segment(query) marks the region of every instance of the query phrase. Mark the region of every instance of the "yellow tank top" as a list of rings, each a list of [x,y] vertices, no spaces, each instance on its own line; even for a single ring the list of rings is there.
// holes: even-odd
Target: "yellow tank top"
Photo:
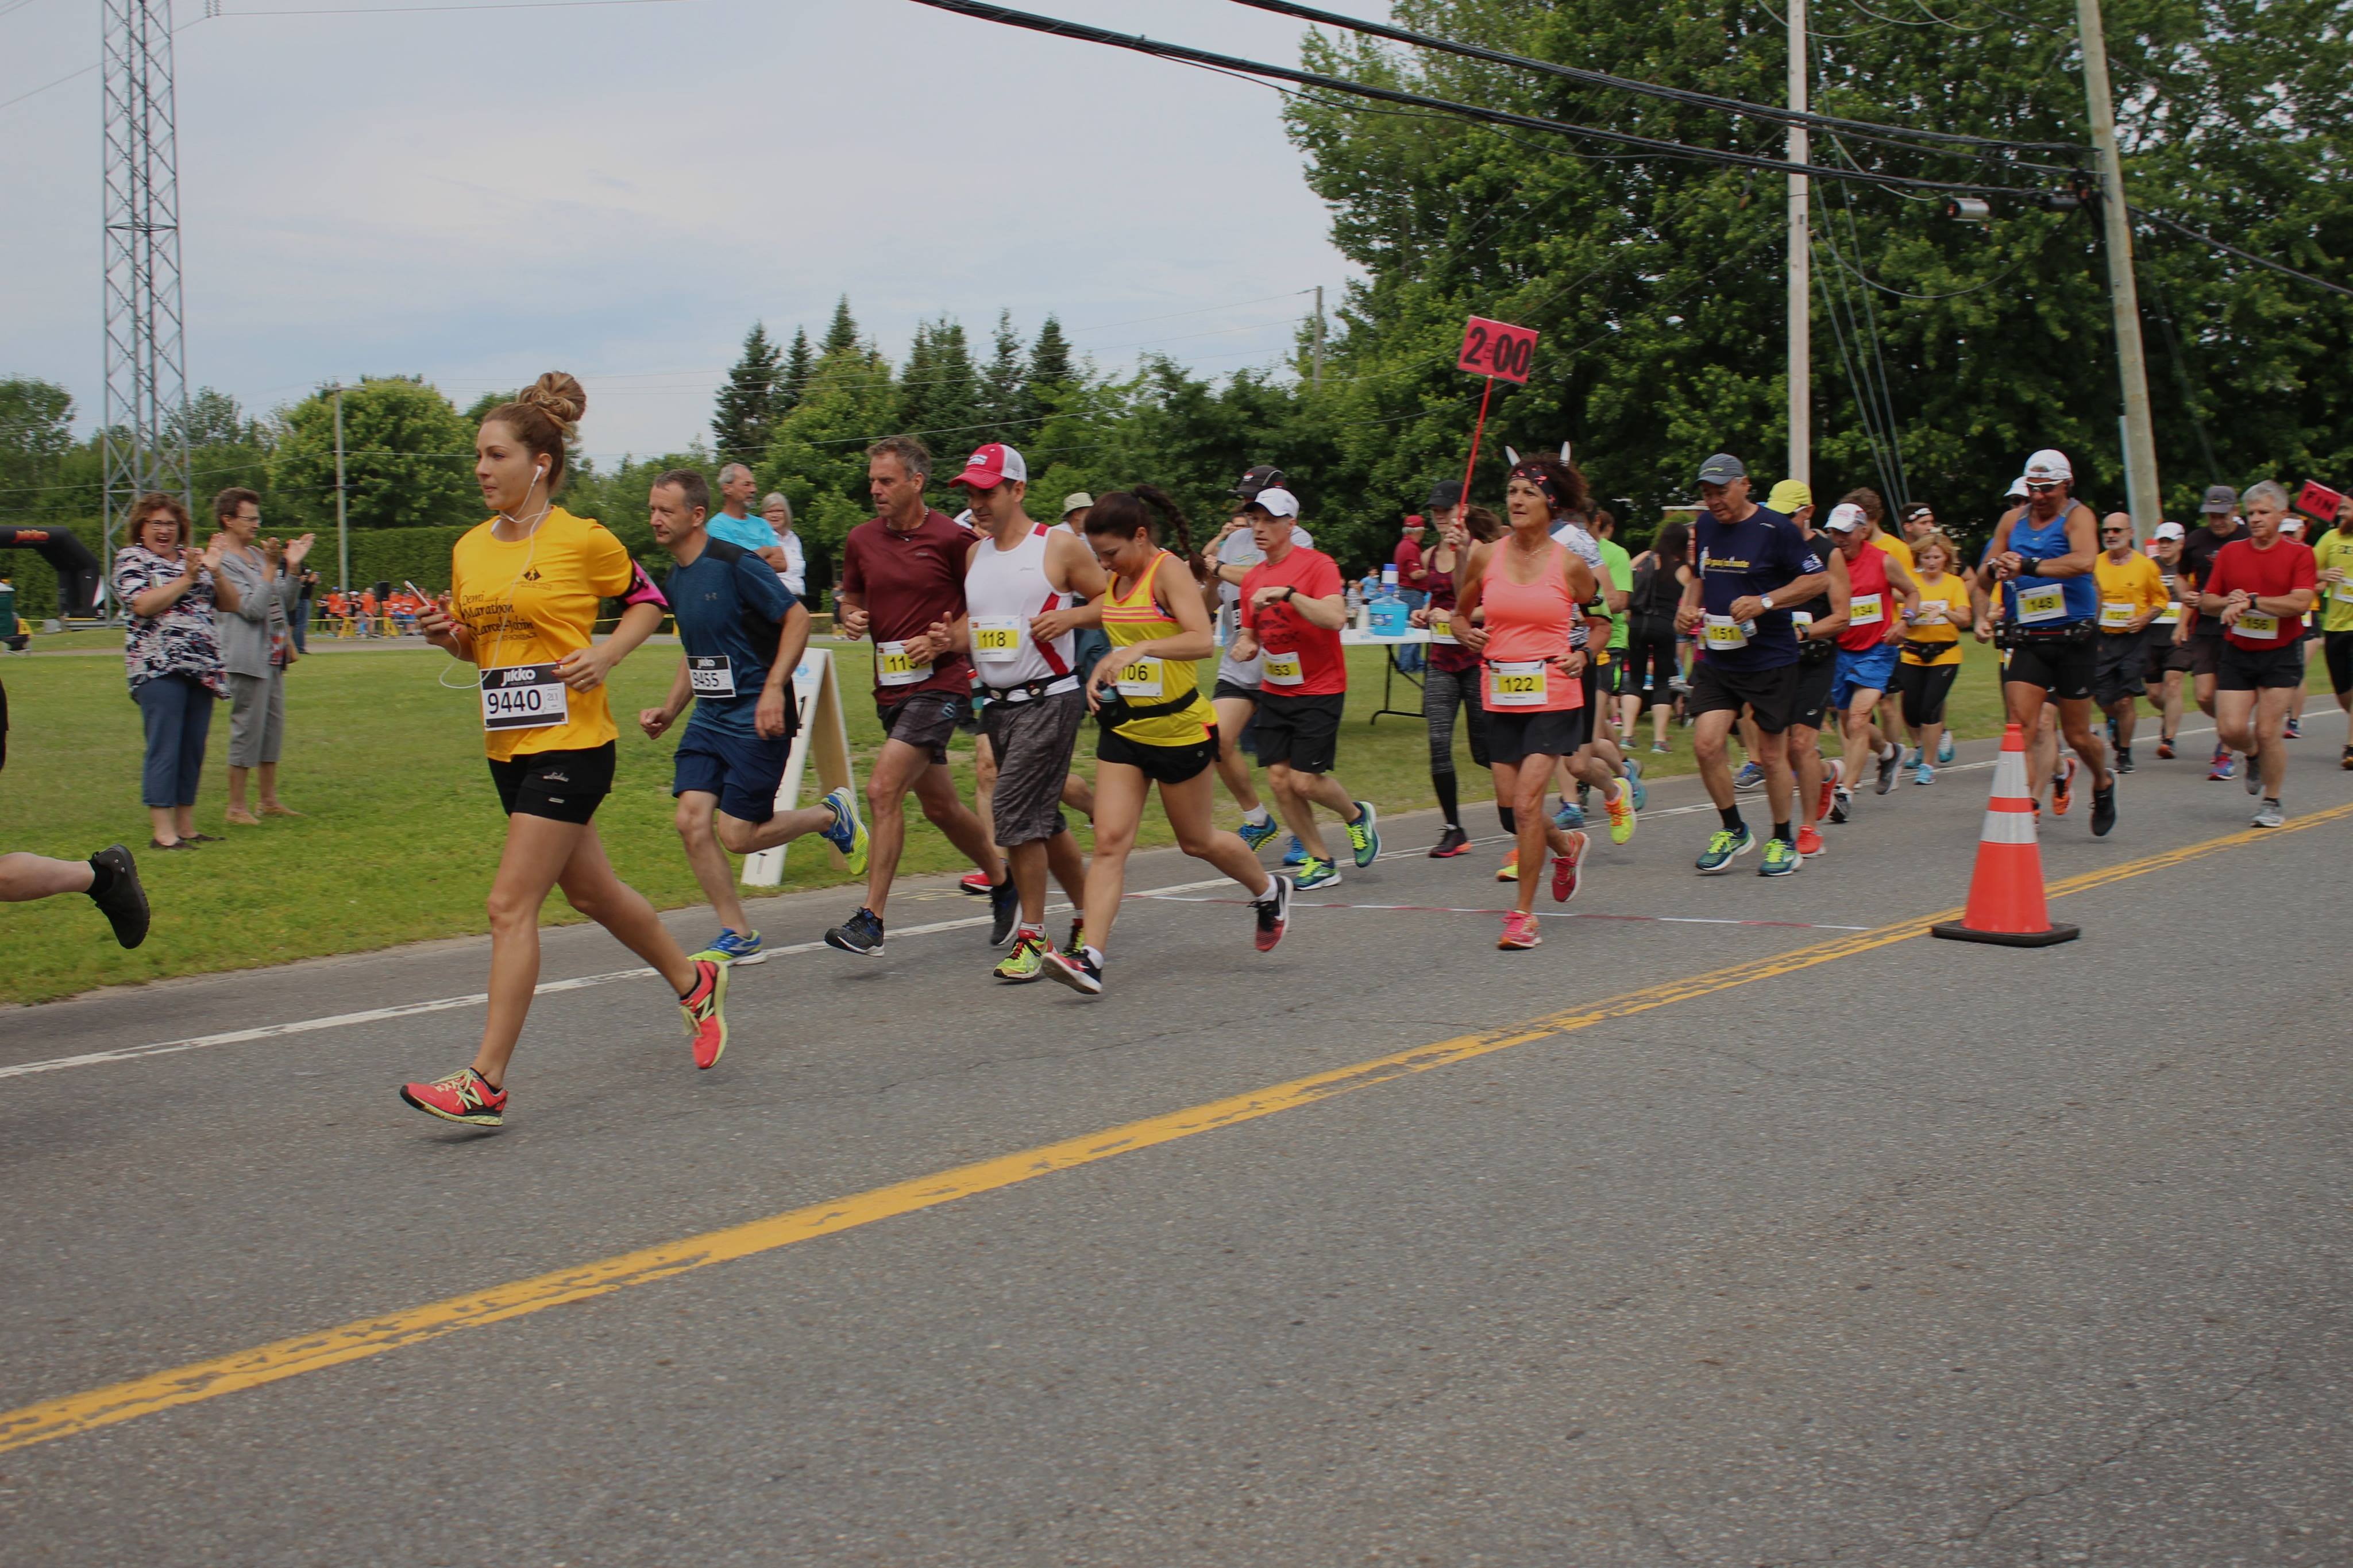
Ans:
[[[1134,743],[1166,746],[1194,745],[1212,738],[1216,712],[1199,691],[1196,661],[1147,658],[1121,665],[1117,676],[1117,688],[1131,705],[1142,707],[1187,700],[1182,708],[1119,725],[1115,733]],[[1114,650],[1175,635],[1183,628],[1153,597],[1158,570],[1176,556],[1162,550],[1126,594],[1118,593],[1115,583],[1104,601],[1102,627]]]

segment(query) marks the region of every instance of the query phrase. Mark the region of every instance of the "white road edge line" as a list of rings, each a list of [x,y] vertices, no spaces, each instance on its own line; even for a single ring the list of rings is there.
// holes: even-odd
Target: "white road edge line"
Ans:
[[[24,1078],[72,1068],[117,1063],[221,1046],[247,1043],[358,1026],[487,1004],[486,992],[3,1067],[0,1079]],[[534,994],[549,994],[654,976],[656,972],[648,966],[539,984]],[[902,939],[986,925],[990,916],[974,916],[905,928],[892,934]],[[1129,898],[1176,900],[1175,896],[1225,886],[1229,880],[1223,877],[1131,893]],[[822,940],[768,950],[762,957],[788,956],[824,949]],[[1715,809],[1711,804],[1702,804],[1645,811],[1644,817],[1675,816]],[[1998,758],[1941,767],[1942,773],[1991,768]],[[1382,859],[1420,857],[1420,851],[1397,850],[1383,854]],[[2213,732],[2209,726],[2178,731],[2176,738]],[[1475,846],[1505,842],[1504,835],[1472,840]],[[1050,914],[1070,909],[1066,901],[1049,905]],[[1678,774],[1672,779],[1696,779],[1697,774]],[[1715,923],[1685,917],[1691,923]]]

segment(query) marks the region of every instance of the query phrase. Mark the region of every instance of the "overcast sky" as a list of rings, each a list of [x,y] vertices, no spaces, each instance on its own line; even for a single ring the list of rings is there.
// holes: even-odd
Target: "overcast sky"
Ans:
[[[263,413],[333,377],[422,373],[462,404],[554,367],[574,371],[590,392],[583,440],[598,458],[677,448],[706,430],[712,392],[754,318],[783,340],[800,323],[819,334],[845,290],[862,327],[897,359],[917,319],[946,311],[983,341],[1003,305],[1027,337],[1049,311],[1107,369],[1162,351],[1213,374],[1276,359],[1318,283],[1335,289],[1349,274],[1282,129],[1274,91],[1184,66],[967,20],[902,0],[644,0],[536,6],[511,0],[227,0],[221,18],[179,0],[176,68],[189,377]],[[0,374],[40,375],[70,388],[87,429],[100,395],[99,78],[95,71],[0,110]],[[1218,0],[1032,0],[1036,9],[1108,26],[1295,64],[1300,26]],[[96,62],[100,8],[89,0],[0,0],[0,103]],[[1354,15],[1386,15],[1382,0],[1324,0]]]

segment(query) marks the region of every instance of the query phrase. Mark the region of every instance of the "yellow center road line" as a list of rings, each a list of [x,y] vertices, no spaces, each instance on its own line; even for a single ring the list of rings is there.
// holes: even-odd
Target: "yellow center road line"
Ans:
[[[670,1242],[33,1405],[0,1415],[0,1453],[21,1448],[411,1346],[454,1331],[514,1319],[991,1192],[1048,1174],[1280,1113],[1405,1077],[1805,970],[1914,939],[1963,911],[1948,910],[1627,993],[1592,1005],[1431,1044],[1221,1100]],[[2052,898],[2088,890],[2353,815],[2353,802],[2293,819],[2282,829],[2249,829],[2063,879],[2046,889]]]

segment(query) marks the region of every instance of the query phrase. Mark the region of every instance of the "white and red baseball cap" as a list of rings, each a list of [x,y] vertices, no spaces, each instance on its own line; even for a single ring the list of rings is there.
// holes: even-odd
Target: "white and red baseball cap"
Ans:
[[[992,489],[1008,480],[1027,482],[1026,462],[1016,449],[1001,443],[989,443],[980,447],[968,458],[964,471],[949,483],[983,489]]]

